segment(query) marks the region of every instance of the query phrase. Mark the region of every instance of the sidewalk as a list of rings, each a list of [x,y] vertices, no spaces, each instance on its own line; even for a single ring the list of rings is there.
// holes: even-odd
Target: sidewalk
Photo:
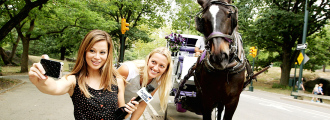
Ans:
[[[23,81],[24,83],[14,87],[11,89],[0,93],[0,112],[1,120],[12,120],[16,119],[33,120],[41,119],[46,120],[44,119],[51,120],[74,120],[73,111],[73,105],[70,98],[68,94],[59,96],[54,96],[45,94],[40,92],[29,80],[27,75],[23,76],[2,76],[2,77],[19,79]]]

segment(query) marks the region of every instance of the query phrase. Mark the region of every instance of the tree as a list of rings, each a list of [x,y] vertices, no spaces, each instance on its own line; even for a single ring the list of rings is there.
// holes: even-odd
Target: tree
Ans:
[[[32,0],[24,0],[25,4],[23,8],[21,9],[20,9],[19,13],[15,14],[14,16],[10,18],[10,20],[3,25],[0,30],[0,41],[2,41],[13,28],[26,18],[31,10],[36,7],[40,7],[38,8],[41,9],[43,4],[46,4],[48,0],[39,0],[32,2],[30,1]],[[11,4],[5,4],[8,2],[10,3],[11,1],[1,1],[0,3],[1,7],[4,3],[5,8],[7,8],[9,7],[7,6]],[[19,2],[17,3],[23,3],[23,1]],[[1,12],[3,11],[5,10],[1,10]]]
[[[249,0],[241,0],[236,4],[239,9],[239,18],[240,32],[243,33],[243,39],[246,45],[254,46],[258,46],[258,49],[263,50],[263,52],[268,52],[270,56],[262,61],[268,64],[272,62],[281,62],[281,77],[280,84],[284,85],[288,85],[291,68],[296,60],[299,53],[300,52],[295,50],[296,45],[302,43],[302,36],[304,19],[305,0],[298,1],[276,0],[255,0],[252,2]],[[307,43],[312,43],[315,39],[308,37],[320,31],[328,21],[326,20],[330,18],[329,4],[329,0],[321,1],[312,0],[308,2],[308,8],[309,13],[308,18]],[[319,46],[313,44],[309,44],[307,49],[312,49]],[[306,52],[308,56],[310,56],[308,52]],[[324,50],[319,52],[325,52]],[[279,54],[272,54],[277,53]]]
[[[148,0],[144,1],[136,0],[113,0],[109,1],[103,0],[98,0],[96,1],[92,1],[90,6],[91,10],[97,12],[101,12],[105,18],[105,19],[115,21],[117,22],[117,30],[111,31],[110,34],[115,43],[120,43],[119,39],[123,36],[120,31],[120,24],[121,18],[125,18],[127,23],[130,23],[129,28],[130,30],[125,33],[127,35],[124,37],[125,43],[125,49],[129,49],[134,41],[141,40],[148,42],[153,41],[149,37],[150,30],[154,28],[158,28],[163,26],[165,20],[162,13],[167,12],[169,8],[166,0]],[[139,26],[144,24],[148,26],[149,30],[141,30]],[[115,45],[115,49],[119,52],[119,47]]]
[[[200,6],[197,2],[197,0],[191,1],[193,0],[175,0],[174,2],[177,4],[173,5],[172,6],[173,11],[172,11],[168,14],[176,14],[173,16],[171,15],[170,19],[172,24],[172,29],[177,30],[181,30],[185,33],[199,35],[197,34],[202,34],[195,29],[196,27],[195,20],[196,14],[202,10]],[[177,11],[176,13],[174,12]]]
[[[45,9],[43,9],[37,13],[38,25],[36,26],[38,30],[34,32],[37,37],[40,37],[41,42],[34,42],[33,44],[37,47],[33,52],[39,55],[44,54],[50,54],[50,57],[57,58],[64,60],[65,56],[72,56],[75,50],[78,50],[79,46],[81,41],[88,32],[94,29],[100,29],[109,32],[116,30],[116,23],[113,21],[104,19],[101,14],[90,10],[88,7],[88,1],[72,0],[68,1],[55,1],[50,4],[44,5]],[[39,49],[43,49],[45,51],[39,51]]]
[[[104,29],[109,26],[113,28],[111,21],[107,22],[98,14],[89,10],[87,7],[88,4],[87,1],[84,2],[76,0],[72,1],[65,1],[57,0],[59,1],[54,1],[49,4],[46,4],[42,7],[45,9],[34,9],[30,11],[26,19],[22,20],[21,23],[15,26],[17,32],[19,36],[22,40],[23,46],[23,52],[21,62],[21,72],[28,72],[28,58],[30,41],[43,39],[44,40],[50,40],[49,45],[42,46],[45,48],[49,47],[51,50],[47,53],[44,51],[40,51],[44,54],[55,53],[61,53],[61,59],[64,59],[64,56],[67,49],[72,50],[72,47],[76,45],[77,46],[76,42],[80,43],[80,41],[87,32],[93,29]],[[23,2],[14,2],[10,4],[17,8],[7,9],[8,13],[15,15],[15,10],[19,10],[21,8],[18,6],[23,6],[26,4]],[[65,32],[66,29],[71,29],[72,31]],[[72,34],[72,32],[76,32],[81,34]],[[71,36],[71,39],[67,37],[67,36]],[[78,37],[76,38],[72,39],[72,37]],[[110,31],[114,29],[108,29]],[[63,38],[64,35],[67,38]],[[54,38],[51,40],[48,38]],[[81,36],[78,35],[84,34]],[[74,36],[76,35],[80,37]],[[94,23],[96,24],[89,24]],[[79,29],[72,29],[77,28]],[[55,46],[48,46],[53,45]]]
[[[313,71],[314,71],[317,69],[323,68],[321,67],[324,65],[325,65],[329,64],[330,48],[329,46],[330,42],[330,28],[328,24],[327,26],[321,29],[320,32],[318,32],[310,36],[309,39],[308,46],[313,46],[315,47],[310,47],[305,51],[308,55],[310,59],[304,66],[304,68],[307,68]]]

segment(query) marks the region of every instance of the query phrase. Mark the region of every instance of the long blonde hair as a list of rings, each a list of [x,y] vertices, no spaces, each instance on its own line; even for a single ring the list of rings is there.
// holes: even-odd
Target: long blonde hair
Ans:
[[[111,89],[111,85],[117,85],[117,83],[116,79],[122,79],[122,76],[118,73],[116,69],[114,68],[112,59],[113,57],[113,45],[112,40],[110,36],[107,32],[100,30],[92,30],[85,36],[79,48],[78,53],[77,60],[75,65],[70,74],[69,73],[66,77],[70,75],[74,75],[78,76],[78,84],[80,88],[80,91],[88,98],[93,97],[88,91],[87,85],[85,80],[84,82],[84,78],[88,76],[87,66],[88,67],[85,57],[86,57],[86,52],[90,50],[93,45],[98,42],[101,41],[105,40],[108,44],[108,55],[105,63],[100,69],[101,78],[101,82],[100,87],[104,87],[104,90],[112,91]]]
[[[143,70],[144,71],[139,73],[143,76],[142,86],[145,87],[147,86],[149,78],[148,77],[148,62],[150,58],[153,54],[158,53],[163,55],[167,58],[168,64],[167,68],[157,81],[160,82],[159,89],[159,93],[160,105],[162,110],[165,111],[165,110],[167,106],[169,93],[172,87],[172,79],[171,81],[172,75],[172,70],[173,64],[171,58],[171,52],[165,47],[159,47],[150,52],[149,55],[146,56],[145,60],[145,64]]]

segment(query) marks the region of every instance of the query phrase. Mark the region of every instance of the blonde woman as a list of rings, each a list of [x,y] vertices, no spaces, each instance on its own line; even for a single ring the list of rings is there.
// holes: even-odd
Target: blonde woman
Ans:
[[[317,84],[315,84],[315,88],[314,86],[312,93],[316,95],[319,93],[318,87],[320,86]],[[313,96],[311,101],[314,102],[314,98]],[[316,101],[318,101],[318,98],[316,98]]]
[[[75,119],[94,119],[103,120],[101,119],[112,120],[116,119],[113,113],[121,106],[126,106],[125,111],[131,114],[133,112],[137,109],[138,103],[136,102],[126,104],[123,102],[118,100],[118,94],[124,90],[124,85],[122,76],[119,74],[113,66],[112,57],[113,59],[113,45],[110,36],[107,32],[100,30],[93,30],[86,35],[79,48],[78,53],[77,60],[72,72],[58,80],[56,80],[44,75],[45,71],[40,63],[34,63],[29,72],[29,79],[41,92],[52,95],[62,95],[68,93],[72,100],[74,107],[74,115]]]
[[[130,98],[136,96],[136,92],[140,89],[150,84],[157,88],[150,95],[154,95],[157,90],[159,90],[160,105],[163,111],[166,109],[170,90],[172,88],[172,84],[171,77],[172,71],[171,52],[167,49],[169,48],[161,47],[155,49],[148,55],[144,61],[133,61],[127,62],[123,64],[118,68],[118,72],[124,77],[126,78],[125,88],[124,99],[125,97],[125,102],[129,102]],[[139,105],[136,111],[127,119],[135,120],[139,119],[145,109],[147,104],[143,100]]]

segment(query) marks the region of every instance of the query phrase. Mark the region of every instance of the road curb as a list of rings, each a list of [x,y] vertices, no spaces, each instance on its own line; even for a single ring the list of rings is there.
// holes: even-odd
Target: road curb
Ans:
[[[293,101],[302,103],[316,106],[320,107],[329,108],[330,108],[330,105],[329,105],[325,103],[321,103],[313,102],[305,100],[294,99],[293,96],[290,96],[286,97],[280,97],[280,99],[290,100]]]
[[[25,83],[25,81],[23,81],[19,83],[6,89],[0,91],[0,95],[1,94],[12,89],[21,85]]]

